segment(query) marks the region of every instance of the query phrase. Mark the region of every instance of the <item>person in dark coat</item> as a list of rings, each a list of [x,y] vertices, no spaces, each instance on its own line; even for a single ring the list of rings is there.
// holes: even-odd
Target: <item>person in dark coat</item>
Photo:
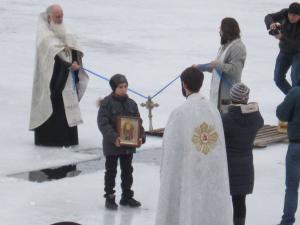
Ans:
[[[295,82],[300,79],[300,3],[295,2],[290,4],[289,8],[285,8],[278,12],[269,14],[265,16],[265,23],[269,33],[279,40],[279,45],[280,51],[277,57],[276,62],[274,73],[274,80],[279,89],[286,95],[293,85],[295,87]],[[291,76],[292,86],[286,79],[286,74],[291,66]]]
[[[128,97],[127,93],[128,87],[128,83],[126,77],[120,74],[117,74],[112,76],[109,82],[113,92],[102,100],[99,110],[97,120],[99,129],[103,136],[103,152],[106,159],[105,166],[105,179],[104,188],[106,201],[105,206],[109,209],[117,209],[118,207],[115,201],[115,179],[117,172],[118,159],[120,160],[121,174],[121,180],[122,196],[120,202],[121,205],[127,205],[131,207],[138,207],[142,204],[133,198],[134,193],[131,189],[133,182],[133,175],[132,177],[133,170],[132,163],[133,155],[136,151],[135,147],[124,146],[120,144],[120,138],[117,132],[117,116],[123,116],[138,117],[142,123],[137,105],[134,100]],[[140,145],[145,142],[145,136],[144,129],[141,125],[141,134]]]
[[[298,82],[295,87],[292,88],[286,96],[283,102],[277,107],[276,114],[279,120],[288,121],[288,133],[289,143],[287,152],[286,157],[286,190],[285,195],[283,215],[281,220],[280,225],[291,225],[295,223],[295,214],[297,210],[298,198],[298,192],[300,180],[300,100],[300,82]]]
[[[252,193],[254,184],[254,173],[253,156],[252,152],[253,148],[253,143],[258,130],[263,126],[264,121],[259,111],[257,103],[251,103],[247,104],[249,96],[249,89],[244,83],[236,83],[230,90],[230,96],[232,103],[229,105],[228,112],[222,115],[226,146],[228,164],[230,187],[230,192],[232,196],[233,207],[234,215],[233,214],[234,225],[244,225],[246,216],[246,195]]]

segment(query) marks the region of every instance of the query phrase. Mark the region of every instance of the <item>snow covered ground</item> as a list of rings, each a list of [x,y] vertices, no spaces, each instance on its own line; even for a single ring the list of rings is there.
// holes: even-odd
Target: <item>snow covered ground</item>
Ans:
[[[0,113],[1,117],[0,152],[0,201],[3,205],[0,209],[0,225],[39,225],[68,220],[78,222],[84,225],[125,225],[154,224],[155,212],[159,186],[159,166],[148,161],[146,151],[156,149],[160,153],[161,140],[157,138],[150,138],[140,151],[134,166],[134,187],[136,198],[144,204],[141,209],[120,208],[116,213],[105,210],[103,196],[103,171],[96,172],[51,182],[35,183],[6,176],[12,174],[73,162],[101,157],[101,151],[90,155],[88,149],[101,148],[101,137],[96,124],[97,108],[95,103],[98,97],[107,95],[110,91],[109,85],[99,78],[91,76],[89,87],[81,103],[81,107],[85,123],[79,127],[80,144],[77,148],[67,149],[41,148],[33,146],[33,133],[28,131],[35,45],[35,31],[38,14],[54,1],[48,0],[0,0],[0,46],[1,52]],[[163,86],[182,72],[184,68],[192,64],[207,62],[215,58],[219,44],[219,26],[222,18],[228,16],[234,17],[239,21],[242,32],[242,38],[247,46],[248,56],[242,80],[251,88],[251,100],[259,102],[261,111],[267,124],[276,124],[275,109],[284,97],[275,86],[272,77],[275,59],[278,50],[277,41],[267,34],[263,20],[266,13],[276,11],[287,6],[290,2],[279,0],[228,1],[214,0],[209,1],[195,0],[147,0],[143,1],[133,0],[122,1],[118,0],[97,0],[79,1],[56,0],[64,7],[65,22],[76,34],[79,42],[85,51],[84,67],[109,77],[116,73],[124,73],[128,78],[130,88],[140,92],[147,96],[155,93]],[[256,179],[254,193],[247,198],[247,225],[271,225],[279,222],[282,210],[284,194],[284,160],[287,144],[276,144],[254,152]],[[180,85],[178,81],[154,99],[160,106],[154,110],[154,128],[164,126],[171,110],[181,104],[185,100],[181,95]],[[207,73],[202,92],[207,95],[211,76]],[[148,128],[147,111],[140,107],[145,127]],[[140,104],[144,99],[130,94]],[[300,224],[300,215],[298,211],[296,224]],[[119,178],[117,191],[120,195]]]

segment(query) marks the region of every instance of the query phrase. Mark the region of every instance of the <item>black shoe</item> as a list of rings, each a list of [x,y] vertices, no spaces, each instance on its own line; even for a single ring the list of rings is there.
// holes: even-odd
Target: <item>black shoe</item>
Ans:
[[[141,205],[141,203],[133,198],[132,197],[130,198],[121,198],[120,203],[120,205],[132,207],[137,208],[135,207],[140,207]]]
[[[105,206],[106,208],[112,210],[117,210],[118,208],[118,206],[115,201],[115,195],[109,195],[106,197]]]

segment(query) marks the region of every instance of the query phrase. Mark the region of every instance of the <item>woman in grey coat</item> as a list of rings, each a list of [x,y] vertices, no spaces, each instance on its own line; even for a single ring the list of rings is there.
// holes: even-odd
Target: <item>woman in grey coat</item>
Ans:
[[[241,82],[241,77],[245,62],[246,58],[246,48],[242,41],[240,37],[240,30],[238,22],[233,18],[224,18],[221,23],[220,29],[221,45],[216,59],[207,64],[201,64],[197,65],[198,70],[210,72],[213,74],[211,82],[210,93],[210,99],[218,108],[220,112],[227,112],[228,105],[230,101],[230,89],[233,84]]]

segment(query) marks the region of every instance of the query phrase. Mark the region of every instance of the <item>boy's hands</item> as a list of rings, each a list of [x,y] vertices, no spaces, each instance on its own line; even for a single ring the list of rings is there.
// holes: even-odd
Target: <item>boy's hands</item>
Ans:
[[[119,137],[115,140],[114,144],[116,147],[120,147],[121,146],[120,143],[120,138]],[[139,141],[139,146],[138,146],[139,148],[142,144],[142,138],[140,138]]]
[[[114,143],[116,147],[120,147],[120,138],[118,137],[115,142],[116,143]]]
[[[139,143],[138,147],[140,147],[143,143],[142,142],[142,138],[139,138]]]

